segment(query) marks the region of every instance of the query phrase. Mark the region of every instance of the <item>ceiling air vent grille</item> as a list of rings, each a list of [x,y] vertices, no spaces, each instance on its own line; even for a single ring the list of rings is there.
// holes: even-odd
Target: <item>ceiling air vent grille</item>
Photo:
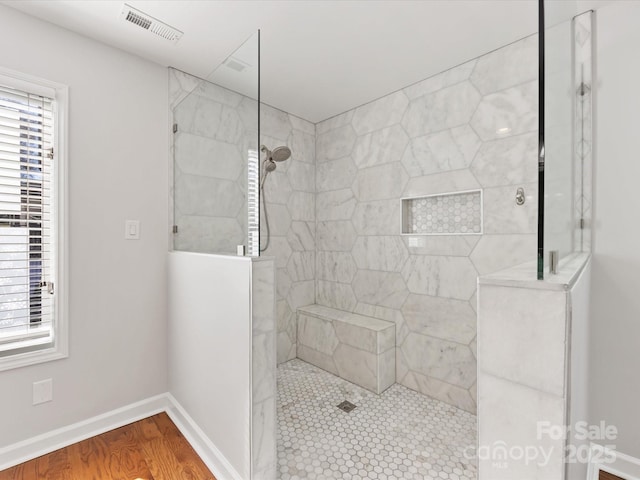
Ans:
[[[121,16],[124,20],[147,30],[161,37],[171,41],[178,41],[184,33],[165,23],[160,21],[149,15],[126,4],[124,4]]]

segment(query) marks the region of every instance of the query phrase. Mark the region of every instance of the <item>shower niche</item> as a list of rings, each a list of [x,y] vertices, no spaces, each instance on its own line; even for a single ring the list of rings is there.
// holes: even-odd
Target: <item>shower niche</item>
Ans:
[[[401,198],[402,208],[402,227],[401,234],[406,235],[479,235],[483,234],[482,195],[482,189],[406,198]]]

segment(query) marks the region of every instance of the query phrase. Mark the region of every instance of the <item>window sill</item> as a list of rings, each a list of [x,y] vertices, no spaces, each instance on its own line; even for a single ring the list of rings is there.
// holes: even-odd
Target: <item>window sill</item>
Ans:
[[[0,372],[9,370],[66,358],[68,357],[68,352],[64,349],[54,346],[52,347],[18,353],[13,353],[4,357],[0,357]]]

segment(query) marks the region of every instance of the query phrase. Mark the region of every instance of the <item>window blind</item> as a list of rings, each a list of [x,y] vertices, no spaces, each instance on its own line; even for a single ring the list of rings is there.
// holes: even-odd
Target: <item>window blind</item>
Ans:
[[[0,83],[0,352],[46,343],[53,341],[54,299],[53,268],[55,264],[53,244],[53,222],[54,112],[54,99],[5,86]]]

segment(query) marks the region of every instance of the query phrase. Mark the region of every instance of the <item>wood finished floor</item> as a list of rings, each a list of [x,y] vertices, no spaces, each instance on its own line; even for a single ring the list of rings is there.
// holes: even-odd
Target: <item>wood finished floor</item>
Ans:
[[[624,480],[624,479],[613,474],[604,471],[600,471],[599,474],[599,480]]]
[[[11,468],[0,472],[0,480],[205,480],[216,480],[197,454],[165,413],[162,413],[91,438]]]

